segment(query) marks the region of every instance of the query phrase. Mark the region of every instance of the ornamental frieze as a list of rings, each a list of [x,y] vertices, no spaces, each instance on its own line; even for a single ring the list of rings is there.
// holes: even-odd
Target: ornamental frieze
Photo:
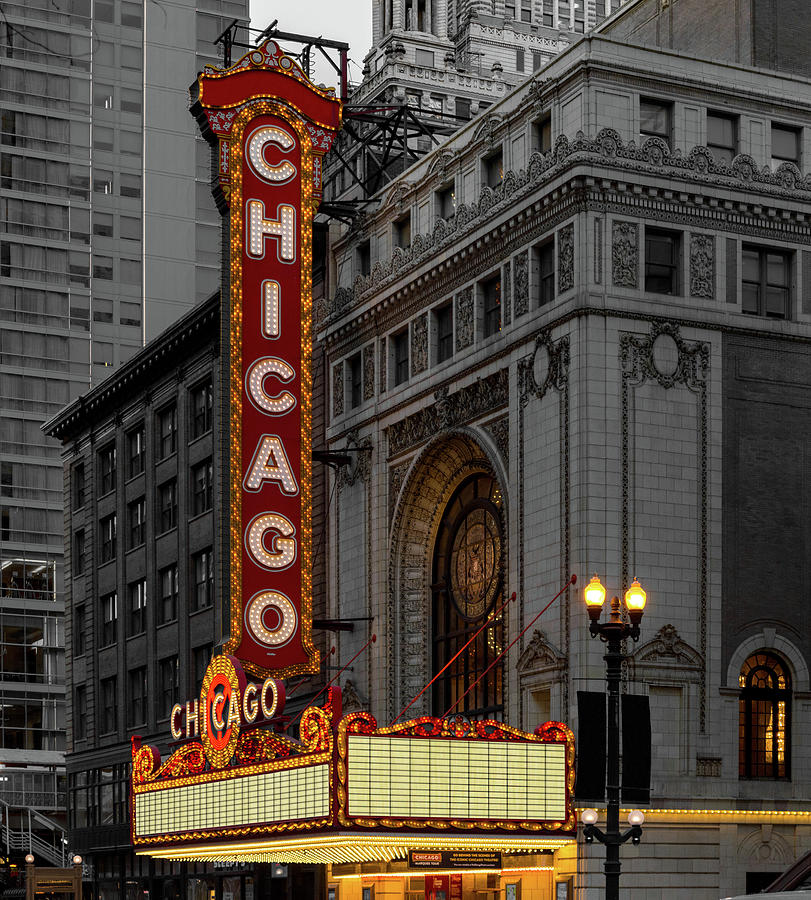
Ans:
[[[410,247],[397,250],[389,260],[377,260],[369,276],[358,278],[352,288],[339,288],[327,306],[327,318],[339,316],[360,301],[363,294],[381,289],[446,247],[457,243],[499,212],[506,210],[578,161],[608,165],[622,173],[652,175],[671,180],[676,179],[687,180],[711,187],[756,191],[780,199],[808,201],[811,197],[811,174],[803,175],[794,163],[784,162],[773,171],[767,166],[759,167],[751,156],[740,154],[728,164],[715,160],[712,151],[703,146],[696,146],[686,155],[670,149],[667,142],[655,137],[648,138],[639,146],[634,141],[624,142],[616,130],[604,127],[592,140],[579,131],[573,140],[559,134],[550,152],[531,154],[527,167],[517,172],[505,172],[503,184],[496,188],[483,187],[478,198],[469,204],[459,204],[451,221],[438,220],[430,233],[416,236]],[[415,189],[415,185],[402,183],[389,192],[386,205],[396,202]]]
[[[485,378],[481,378],[451,395],[446,386],[434,394],[435,402],[427,407],[386,428],[389,456],[395,456],[407,449],[429,441],[439,433],[468,422],[507,405],[509,385],[508,369],[504,368]]]

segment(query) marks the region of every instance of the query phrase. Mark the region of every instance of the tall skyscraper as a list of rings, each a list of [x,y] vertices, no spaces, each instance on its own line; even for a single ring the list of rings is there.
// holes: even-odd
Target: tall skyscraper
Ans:
[[[213,41],[233,19],[247,20],[247,0],[92,0],[3,0],[0,10],[0,424],[0,762],[6,766],[0,785],[0,799],[15,809],[31,808],[54,813],[64,806],[64,710],[62,469],[56,442],[43,436],[39,427],[64,404],[102,379],[195,303],[217,290],[220,274],[220,219],[210,195],[210,155],[187,111],[187,89],[200,67],[220,61]],[[115,458],[86,475],[87,482],[115,478]],[[78,540],[73,548],[73,575],[83,570],[85,549]]]

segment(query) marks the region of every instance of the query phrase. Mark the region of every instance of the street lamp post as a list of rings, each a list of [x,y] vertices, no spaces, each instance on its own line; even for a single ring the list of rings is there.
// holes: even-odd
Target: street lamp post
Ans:
[[[623,655],[620,641],[629,637],[635,642],[639,640],[640,624],[646,601],[646,594],[636,578],[624,596],[630,624],[622,621],[619,597],[612,597],[608,622],[600,622],[605,596],[605,589],[600,582],[595,574],[584,591],[592,638],[598,637],[608,645],[605,656],[608,699],[607,736],[606,827],[604,832],[596,826],[597,811],[592,809],[585,810],[581,817],[584,823],[584,839],[591,844],[595,839],[606,846],[604,869],[606,888],[606,900],[619,900],[619,879],[621,868],[619,846],[630,839],[635,845],[640,842],[644,815],[638,810],[632,811],[628,818],[631,828],[621,833],[619,823],[620,793],[620,766],[619,693]]]

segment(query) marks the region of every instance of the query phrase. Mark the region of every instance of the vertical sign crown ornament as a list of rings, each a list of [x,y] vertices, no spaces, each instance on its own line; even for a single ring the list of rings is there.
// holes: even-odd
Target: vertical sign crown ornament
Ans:
[[[322,196],[322,160],[341,125],[341,103],[331,92],[314,86],[297,64],[270,39],[226,70],[207,66],[191,89],[193,113],[205,138],[216,148],[218,177],[214,185],[215,200],[230,224],[230,285],[228,334],[223,335],[230,370],[225,381],[230,391],[230,638],[224,648],[256,676],[286,676],[318,670],[319,658],[311,636],[312,607],[311,432],[312,219]]]

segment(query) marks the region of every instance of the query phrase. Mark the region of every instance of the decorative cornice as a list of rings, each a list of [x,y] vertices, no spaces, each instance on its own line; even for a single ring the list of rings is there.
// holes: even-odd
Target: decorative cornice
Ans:
[[[485,414],[508,405],[509,370],[504,368],[485,378],[481,378],[450,395],[447,385],[434,393],[435,403],[386,428],[389,458],[395,457],[405,450],[425,442],[440,432],[471,421]]]
[[[516,665],[519,675],[524,676],[545,671],[564,671],[566,663],[566,656],[548,640],[546,634],[542,631],[535,629],[530,640],[520,655]]]
[[[616,130],[604,127],[592,140],[579,131],[573,141],[560,134],[553,148],[545,154],[532,153],[526,169],[506,172],[502,183],[498,188],[483,187],[477,200],[469,204],[459,204],[452,221],[437,220],[430,234],[417,234],[409,248],[398,248],[389,260],[377,260],[369,276],[358,278],[352,288],[338,288],[334,297],[327,305],[325,325],[330,323],[373,292],[379,292],[431,257],[471,234],[494,215],[507,209],[580,162],[610,166],[622,177],[640,175],[655,176],[671,182],[668,188],[672,193],[676,179],[693,184],[685,190],[734,189],[760,192],[763,205],[789,201],[807,202],[811,197],[811,174],[803,175],[793,163],[784,162],[774,171],[765,166],[760,168],[751,156],[740,154],[729,165],[716,161],[708,147],[696,146],[685,157],[679,150],[671,151],[667,142],[651,136],[639,147],[634,141],[624,142]],[[385,208],[397,204],[418,187],[410,182],[398,182],[389,192],[380,215],[387,215]],[[500,126],[494,115],[486,118],[478,128],[492,137]],[[736,205],[727,198],[719,198],[714,205]]]

